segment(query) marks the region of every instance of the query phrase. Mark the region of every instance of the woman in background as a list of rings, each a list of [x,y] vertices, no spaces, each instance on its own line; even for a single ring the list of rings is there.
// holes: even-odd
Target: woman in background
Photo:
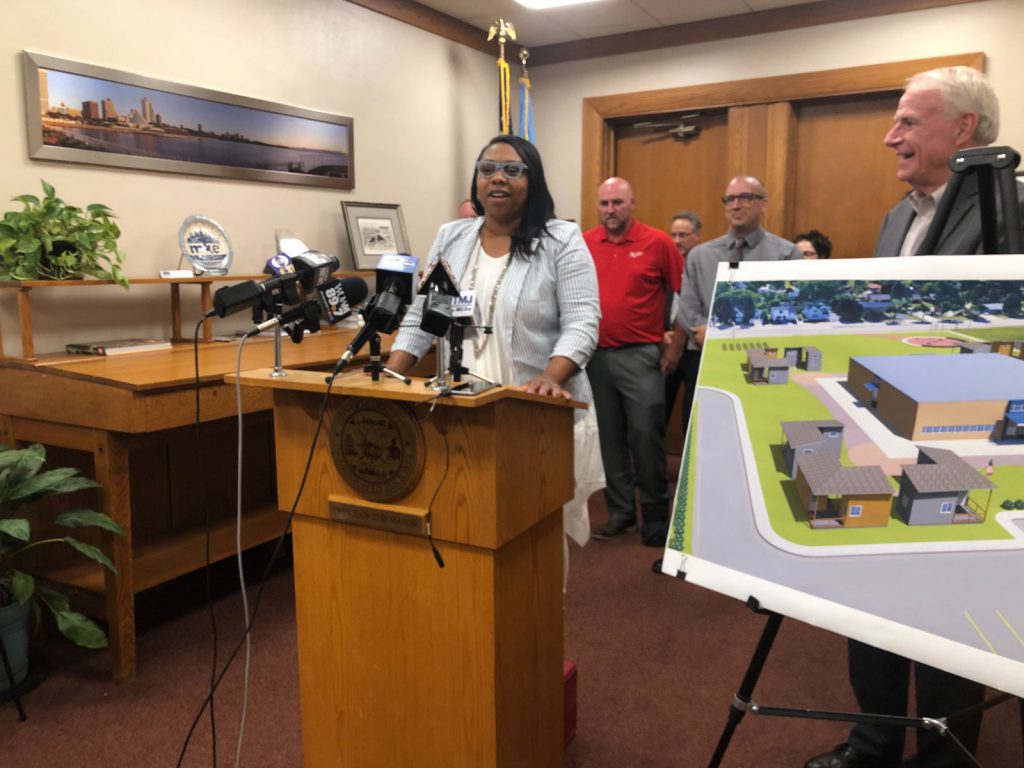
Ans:
[[[547,186],[540,155],[532,143],[516,136],[498,135],[477,156],[471,187],[471,198],[478,217],[443,224],[427,257],[426,274],[443,254],[462,291],[475,290],[478,325],[492,326],[493,334],[467,334],[463,362],[470,371],[524,391],[592,403],[588,378],[581,374],[597,344],[600,309],[596,271],[577,224],[555,219],[553,201]],[[594,410],[577,411],[575,425],[575,497],[564,509],[564,531],[580,545],[587,543],[590,533],[586,499],[605,484]],[[388,367],[400,372],[410,369],[429,350],[434,337],[418,328],[423,306],[420,299],[410,309],[388,357]]]
[[[826,235],[815,229],[813,229],[808,232],[797,235],[793,241],[801,253],[804,259],[826,259],[830,258],[832,250],[832,245],[830,240]]]

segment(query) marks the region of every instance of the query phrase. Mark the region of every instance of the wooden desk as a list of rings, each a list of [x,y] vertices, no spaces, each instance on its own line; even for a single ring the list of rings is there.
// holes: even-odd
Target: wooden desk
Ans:
[[[200,465],[196,460],[194,366],[192,345],[175,345],[173,349],[105,357],[58,355],[31,361],[0,358],[0,443],[38,443],[84,453],[92,463],[91,473],[102,486],[96,506],[125,527],[125,539],[106,536],[98,540],[119,569],[116,576],[85,560],[40,562],[42,574],[67,587],[81,610],[108,621],[115,680],[129,679],[136,673],[134,594],[204,566],[203,500],[209,505],[212,520],[211,560],[223,559],[234,552],[236,388],[223,380],[236,369],[237,344],[216,342],[200,345],[199,354],[205,500],[200,496]],[[244,502],[247,511],[242,543],[246,548],[278,537],[287,517],[276,509],[273,451],[272,394],[270,389],[245,388],[241,397],[246,415]],[[299,345],[284,341],[283,362],[293,368],[331,367],[354,335],[349,331],[327,331],[309,336]],[[261,337],[246,342],[241,365],[243,371],[273,364],[273,340]]]

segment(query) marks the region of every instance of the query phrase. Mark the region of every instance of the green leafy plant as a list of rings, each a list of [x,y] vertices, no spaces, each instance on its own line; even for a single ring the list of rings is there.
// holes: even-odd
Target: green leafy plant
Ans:
[[[37,622],[43,605],[53,613],[60,632],[78,645],[89,648],[107,647],[107,636],[98,625],[86,616],[71,609],[66,596],[39,582],[32,576],[17,567],[23,555],[36,547],[66,545],[114,572],[116,567],[99,548],[70,536],[32,540],[32,528],[29,518],[18,514],[18,510],[43,497],[99,487],[95,481],[80,475],[76,468],[61,468],[40,472],[45,462],[45,448],[41,445],[35,444],[22,449],[15,449],[0,445],[0,606],[32,601]],[[75,507],[57,516],[54,523],[66,528],[98,528],[123,536],[123,528],[106,514]]]
[[[44,180],[42,184],[44,197],[27,194],[11,198],[23,205],[23,210],[6,212],[0,223],[0,280],[58,280],[79,278],[84,275],[114,281],[127,290],[130,284],[122,269],[125,255],[116,245],[121,232],[114,220],[115,214],[107,206],[96,203],[87,206],[86,210],[67,204],[56,196],[55,189]]]

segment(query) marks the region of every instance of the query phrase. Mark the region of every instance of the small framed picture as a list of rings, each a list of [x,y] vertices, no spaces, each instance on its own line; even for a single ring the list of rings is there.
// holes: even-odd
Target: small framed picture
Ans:
[[[341,205],[356,270],[368,270],[376,268],[381,255],[388,253],[408,253],[408,241],[400,206],[396,204],[350,202],[342,201]]]

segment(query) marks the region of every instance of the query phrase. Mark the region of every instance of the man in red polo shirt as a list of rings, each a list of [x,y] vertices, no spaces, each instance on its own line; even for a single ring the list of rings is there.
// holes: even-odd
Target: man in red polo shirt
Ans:
[[[674,243],[665,233],[633,219],[635,200],[628,180],[613,177],[602,183],[597,191],[601,224],[583,235],[596,264],[602,314],[598,346],[587,367],[600,433],[600,443],[607,483],[608,521],[593,532],[594,539],[612,539],[636,525],[636,489],[640,492],[643,544],[654,547],[665,546],[670,495],[666,474],[664,372],[675,364],[672,348],[663,348],[666,296],[679,290],[683,263]]]

